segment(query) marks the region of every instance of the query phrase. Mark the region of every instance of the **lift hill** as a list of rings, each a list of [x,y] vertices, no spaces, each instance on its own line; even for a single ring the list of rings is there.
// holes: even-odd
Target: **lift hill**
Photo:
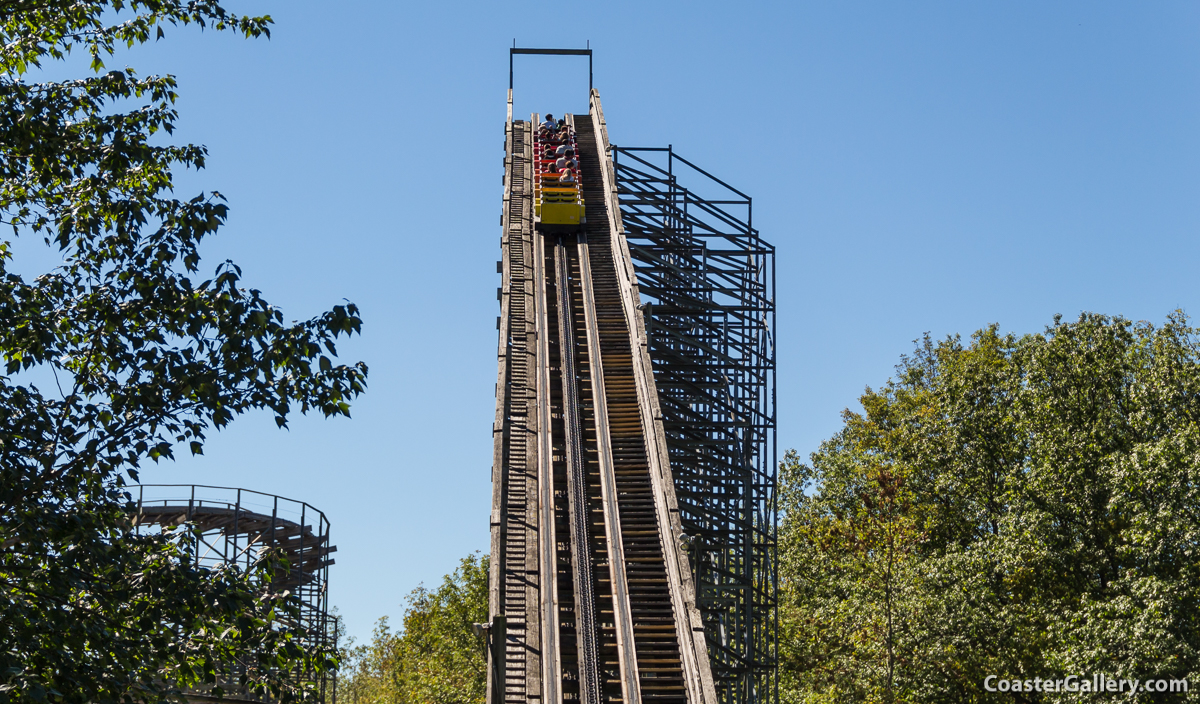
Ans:
[[[701,704],[777,701],[774,658],[776,585],[775,546],[774,252],[751,226],[749,198],[667,149],[624,149],[611,146],[598,92],[591,88],[589,115],[567,115],[576,137],[585,220],[579,228],[551,231],[534,223],[534,142],[539,115],[513,120],[511,72],[505,147],[497,396],[494,442],[488,704],[546,702]],[[679,169],[723,193],[709,200],[678,184]],[[513,49],[509,54],[576,54],[591,57],[590,50]]]

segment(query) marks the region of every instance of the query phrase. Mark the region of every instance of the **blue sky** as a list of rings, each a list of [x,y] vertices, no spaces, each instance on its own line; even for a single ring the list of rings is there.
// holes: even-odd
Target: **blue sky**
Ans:
[[[340,351],[371,366],[369,392],[353,407],[353,420],[296,419],[285,433],[265,415],[244,417],[209,441],[205,455],[147,471],[145,481],[239,486],[307,501],[328,513],[339,550],[331,576],[333,600],[360,641],[380,615],[400,616],[403,596],[420,582],[433,585],[469,551],[486,549],[495,361],[503,122],[509,46],[591,47],[612,140],[623,146],[667,145],[755,198],[755,223],[778,250],[779,446],[808,453],[839,428],[839,415],[868,385],[879,386],[920,334],[965,334],[993,322],[1016,332],[1040,331],[1058,312],[1070,318],[1085,310],[1160,322],[1174,308],[1195,309],[1200,216],[1200,5],[1178,2],[610,3],[272,3],[255,1],[231,6],[276,18],[270,42],[184,29],[110,63],[179,76],[180,138],[209,146],[209,168],[179,178],[181,195],[217,188],[231,201],[231,223],[205,249],[207,268],[231,257],[243,267],[244,279],[295,318],[312,316],[346,298],[360,304],[365,334]],[[585,60],[518,58],[517,112],[586,111]]]

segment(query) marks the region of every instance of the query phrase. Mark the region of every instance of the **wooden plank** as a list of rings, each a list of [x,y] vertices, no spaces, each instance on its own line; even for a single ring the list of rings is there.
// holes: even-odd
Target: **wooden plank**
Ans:
[[[654,382],[644,322],[637,306],[640,301],[635,272],[622,221],[614,168],[609,150],[610,144],[598,90],[591,90],[590,110],[602,165],[601,174],[607,199],[612,247],[626,320],[632,337],[633,363],[643,429],[646,445],[662,548],[669,577],[676,633],[679,641],[685,681],[690,704],[716,704],[717,700],[702,622],[697,605],[691,567],[687,556],[678,543],[682,530],[657,391]]]
[[[604,528],[607,540],[608,562],[614,612],[614,618],[623,702],[630,704],[640,704],[641,700],[639,671],[634,640],[633,624],[624,559],[624,553],[608,416],[606,392],[589,253],[586,236],[581,234],[577,244],[584,312],[594,419],[603,506]]]
[[[496,408],[493,431],[492,507],[490,521],[489,593],[488,600],[489,622],[495,622],[496,618],[503,615],[504,569],[503,530],[504,518],[504,458],[506,422],[504,417],[507,406],[508,378],[508,359],[507,348],[509,337],[508,307],[509,297],[502,294],[500,321],[498,336],[498,366],[496,387]],[[512,90],[508,94],[508,116],[505,132],[505,177],[503,207],[501,218],[502,242],[502,293],[510,287],[509,258],[503,235],[508,232],[509,204],[511,195],[512,177],[513,126],[512,117]],[[497,681],[496,673],[504,668],[494,661],[494,650],[489,662],[485,702],[494,703],[501,699],[505,683]]]
[[[537,410],[537,392],[528,388],[524,389],[526,408],[526,461],[522,470],[526,476],[526,499],[525,516],[528,523],[525,561],[526,575],[532,575],[525,588],[526,602],[526,696],[531,700],[542,701],[543,656],[541,650],[543,621],[540,605],[542,577],[539,572],[540,517],[538,511],[539,502],[537,430],[540,426]],[[522,196],[522,216],[520,231],[524,268],[522,272],[525,318],[521,322],[526,353],[525,366],[527,379],[531,378],[529,371],[537,369],[536,343],[531,335],[536,323],[536,300],[533,287],[532,264],[534,258],[532,211],[532,123],[524,123],[524,149],[521,167],[524,171],[526,188]]]

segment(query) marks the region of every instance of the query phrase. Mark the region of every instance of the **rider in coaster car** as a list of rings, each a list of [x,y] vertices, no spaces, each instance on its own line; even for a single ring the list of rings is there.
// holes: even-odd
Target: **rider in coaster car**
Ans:
[[[557,124],[554,119],[550,113],[546,114],[544,122],[541,124],[541,128],[543,128],[548,131],[554,132],[557,131]]]
[[[576,180],[571,169],[564,169],[560,175],[558,181],[559,184],[574,184]]]
[[[555,161],[555,166],[560,169],[577,168],[577,163],[574,157],[574,152],[572,149],[568,149]]]

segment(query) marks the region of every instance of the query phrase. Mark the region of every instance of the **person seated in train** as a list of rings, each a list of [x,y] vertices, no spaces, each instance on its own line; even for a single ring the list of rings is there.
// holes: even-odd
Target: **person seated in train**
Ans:
[[[567,168],[561,172],[558,178],[558,185],[566,185],[575,184],[576,180],[571,169]]]
[[[577,168],[577,162],[574,157],[574,152],[572,149],[568,149],[555,161],[555,166],[560,169]]]
[[[541,126],[547,130],[547,131],[556,132],[558,131],[558,127],[552,115],[548,113],[545,115],[545,119]]]

